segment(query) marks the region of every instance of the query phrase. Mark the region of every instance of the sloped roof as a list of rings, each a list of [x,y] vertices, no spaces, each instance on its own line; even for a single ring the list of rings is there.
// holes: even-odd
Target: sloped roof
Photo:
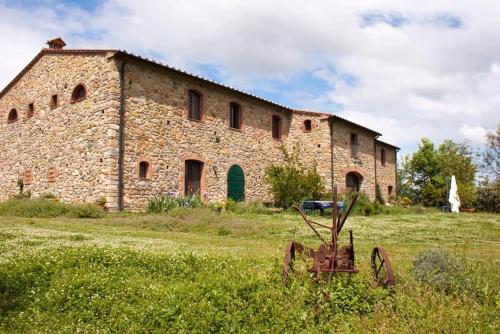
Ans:
[[[385,145],[393,148],[397,151],[401,150],[400,149],[400,147],[393,145],[383,141],[377,139],[376,142],[377,143]]]
[[[37,63],[40,58],[46,54],[77,54],[81,53],[86,54],[101,54],[99,53],[105,54],[109,52],[116,52],[116,50],[104,49],[54,49],[44,48],[25,66],[19,74],[14,77],[14,79],[9,82],[0,92],[0,98],[4,96],[7,91],[14,86],[17,81],[30,69]]]
[[[33,59],[30,63],[27,64],[19,74],[0,91],[0,98],[31,68],[40,58],[46,54],[104,54],[111,53],[115,56],[130,58],[149,63],[171,71],[185,75],[238,93],[264,102],[273,105],[291,112],[306,113],[322,115],[343,121],[353,126],[361,128],[377,136],[377,137],[382,135],[378,132],[362,125],[351,121],[339,116],[330,113],[295,109],[279,104],[264,98],[212,80],[159,62],[151,59],[134,54],[125,50],[111,49],[59,49],[43,48]],[[381,143],[399,149],[398,147],[378,140]]]
[[[13,86],[24,74],[38,62],[38,60],[46,54],[100,54],[113,53],[113,56],[117,56],[131,58],[164,68],[165,69],[178,73],[227,89],[231,90],[243,95],[253,98],[289,111],[292,111],[292,109],[283,105],[274,102],[253,94],[239,90],[235,88],[183,70],[158,62],[152,59],[146,58],[124,50],[112,49],[58,49],[44,48],[35,56],[31,62],[27,64],[19,74],[0,91],[0,99]]]
[[[327,117],[330,117],[334,119],[340,120],[349,124],[352,126],[356,127],[361,128],[377,136],[381,136],[382,134],[374,130],[364,126],[358,123],[353,122],[337,115],[330,113],[325,112],[321,112],[305,110],[294,110],[294,112],[305,113],[313,114],[318,115],[323,115]]]

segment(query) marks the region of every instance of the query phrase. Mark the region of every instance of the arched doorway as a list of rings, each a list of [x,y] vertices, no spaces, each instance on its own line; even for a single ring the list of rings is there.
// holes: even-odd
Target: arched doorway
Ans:
[[[239,165],[234,165],[230,167],[228,172],[227,183],[228,188],[227,191],[227,197],[232,199],[237,202],[244,201],[245,195],[245,180],[244,173],[242,169]]]
[[[185,187],[184,189],[185,195],[194,195],[201,196],[201,180],[203,168],[204,163],[197,160],[185,160]]]
[[[359,191],[362,181],[362,175],[356,172],[350,172],[346,174],[346,188],[350,190],[351,191]]]

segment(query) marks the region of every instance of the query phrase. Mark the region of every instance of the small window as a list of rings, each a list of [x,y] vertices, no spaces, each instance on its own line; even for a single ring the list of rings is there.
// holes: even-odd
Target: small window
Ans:
[[[272,134],[273,138],[277,139],[281,139],[282,135],[282,121],[280,116],[274,115],[272,117]]]
[[[355,133],[351,133],[350,140],[351,152],[351,156],[354,157],[358,157],[359,146],[358,139],[358,135]]]
[[[150,165],[147,161],[141,161],[139,164],[139,178],[142,179],[148,179],[150,175],[149,171]]]
[[[312,128],[312,121],[310,120],[305,120],[303,123],[303,128],[305,132],[311,132]]]
[[[34,104],[32,103],[31,102],[28,106],[27,116],[28,118],[33,117],[34,113]]]
[[[74,88],[71,99],[72,102],[76,102],[82,100],[86,98],[86,90],[85,88],[81,83]]]
[[[58,96],[57,94],[51,96],[50,104],[50,108],[55,109],[53,108],[57,108],[59,103]]]
[[[16,109],[13,109],[9,112],[8,117],[8,123],[12,123],[17,121],[18,119],[18,114]]]
[[[381,164],[384,165],[386,164],[386,154],[385,149],[381,149],[381,154],[380,161],[381,159]]]
[[[230,102],[230,127],[236,129],[241,129],[242,119],[241,114],[241,110],[240,106],[236,103],[232,102],[231,104]]]
[[[47,174],[48,182],[50,182],[51,183],[56,181],[57,172],[55,168],[54,167],[50,167],[48,170]]]
[[[388,186],[388,194],[390,197],[393,193],[393,186]]]
[[[188,118],[196,120],[202,120],[201,101],[202,98],[200,93],[197,92],[193,90],[189,90],[188,95]]]
[[[25,171],[23,175],[23,181],[24,185],[30,185],[32,182],[32,172],[30,171]]]

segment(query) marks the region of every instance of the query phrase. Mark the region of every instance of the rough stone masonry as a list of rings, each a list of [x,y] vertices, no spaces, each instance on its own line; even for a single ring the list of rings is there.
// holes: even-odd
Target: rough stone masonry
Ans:
[[[109,210],[143,210],[149,198],[168,193],[198,193],[204,201],[224,200],[238,192],[245,201],[272,201],[271,196],[264,181],[265,170],[269,165],[283,163],[282,146],[297,151],[306,165],[316,168],[324,179],[326,188],[330,191],[332,182],[342,191],[349,188],[358,189],[374,200],[377,183],[386,202],[396,191],[396,146],[379,141],[380,133],[332,114],[296,110],[123,51],[113,50],[64,49],[65,43],[59,38],[51,41],[0,93],[0,113],[3,117],[0,123],[0,201],[18,193],[18,180],[22,178],[26,189],[36,196],[50,192],[66,202],[94,202],[105,197]]]

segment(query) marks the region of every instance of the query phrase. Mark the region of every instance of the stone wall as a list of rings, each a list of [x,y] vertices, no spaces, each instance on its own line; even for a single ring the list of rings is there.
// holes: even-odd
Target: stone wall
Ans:
[[[374,152],[375,134],[365,129],[361,128],[339,119],[335,119],[333,124],[334,144],[334,166],[335,182],[338,187],[340,193],[346,191],[346,175],[350,172],[357,174],[361,179],[360,191],[365,192],[371,200],[375,200],[375,169]],[[353,157],[351,153],[351,133],[357,134],[359,146],[357,157]]]
[[[25,177],[25,190],[37,196],[43,193],[51,193],[68,202],[92,202],[104,195],[112,203],[116,196],[116,185],[112,177],[116,168],[116,147],[110,139],[110,134],[116,131],[116,126],[110,123],[110,115],[116,112],[118,103],[118,76],[113,62],[108,60],[103,53],[69,54],[46,52],[0,99],[0,171],[0,201],[18,193],[17,180]],[[87,89],[87,98],[77,102],[71,103],[71,93],[77,84],[83,84]],[[18,113],[18,120],[8,124],[8,114],[14,107]],[[50,101],[53,94],[58,94],[59,105],[51,109]],[[33,117],[28,117],[28,109],[31,102],[34,107]]]
[[[396,151],[394,147],[378,141],[376,142],[377,174],[377,183],[379,184],[383,198],[388,203],[390,202],[389,187],[392,187],[392,195],[395,195],[397,193],[396,184],[396,170],[397,166],[396,157]],[[381,149],[385,150],[385,164],[382,164],[381,157]]]
[[[246,201],[272,201],[264,180],[265,170],[268,165],[282,161],[281,145],[287,142],[290,130],[292,115],[290,111],[221,87],[215,86],[173,71],[139,61],[128,61],[126,68],[126,119],[125,176],[125,204],[127,208],[134,210],[143,208],[150,197],[171,192],[184,193],[184,160],[193,159],[204,163],[201,194],[205,201],[227,200],[227,172],[234,163],[240,165],[245,173]],[[187,119],[187,91],[193,88],[202,94],[202,103],[205,116],[203,122]],[[229,128],[229,102],[236,102],[242,107],[243,125],[241,130]],[[283,136],[281,140],[272,138],[271,127],[271,118],[273,114],[281,116],[283,127]],[[141,160],[149,160],[153,171],[151,179],[140,179],[136,169]]]
[[[125,74],[125,104],[124,203],[127,210],[143,210],[149,198],[167,193],[184,193],[184,168],[186,159],[203,162],[201,189],[202,197],[205,201],[227,200],[227,172],[234,163],[240,165],[245,173],[246,201],[273,201],[264,180],[266,167],[283,162],[282,146],[300,153],[301,160],[306,166],[315,168],[324,179],[326,190],[331,191],[330,114],[295,111],[150,63],[132,57],[127,62]],[[17,193],[17,180],[24,177],[27,183],[25,188],[35,196],[45,193],[52,193],[67,202],[93,202],[102,197],[106,198],[110,210],[118,209],[118,149],[120,89],[118,68],[122,60],[102,52],[76,52],[68,50],[48,50],[0,99],[0,112],[2,116],[0,138],[4,144],[0,147],[0,201]],[[341,192],[346,189],[346,174],[353,171],[362,178],[361,188],[371,199],[375,199],[375,133],[347,121],[335,118],[333,123],[334,145],[334,179]],[[378,143],[386,148],[386,166],[377,165],[377,178],[386,197],[389,185],[395,185],[395,152],[392,146]],[[202,121],[187,119],[188,92],[191,88],[201,93],[204,116]],[[235,102],[241,106],[243,119],[241,130],[229,128],[229,104]],[[83,101],[71,102],[71,94],[76,84],[83,84],[87,89],[87,96]],[[282,120],[282,139],[272,138],[272,115],[279,115]],[[350,137],[352,132],[358,134],[359,152],[356,158],[351,156]],[[142,160],[150,165],[146,178],[139,178],[139,164]],[[19,121],[7,123],[8,113],[13,107],[19,112]],[[52,94],[58,94],[59,106],[53,109],[49,103]],[[34,104],[34,117],[26,117],[29,103]],[[307,131],[304,126],[306,119],[311,121],[311,130]]]
[[[328,114],[299,111],[294,111],[289,139],[286,146],[290,149],[295,148],[300,152],[301,161],[308,167],[315,167],[317,171],[322,177],[325,183],[325,191],[331,191],[331,147],[329,117]],[[305,120],[310,120],[312,126],[311,131],[306,131],[304,125]]]

